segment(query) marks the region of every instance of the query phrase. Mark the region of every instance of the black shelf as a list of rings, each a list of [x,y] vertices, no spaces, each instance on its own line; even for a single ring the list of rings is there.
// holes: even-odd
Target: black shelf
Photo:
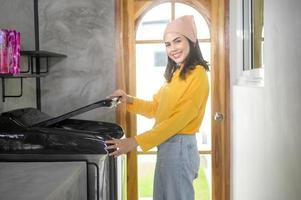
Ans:
[[[46,75],[45,73],[41,74],[34,73],[32,74],[25,74],[22,73],[17,75],[7,74],[0,74],[0,78],[32,78],[45,77]]]
[[[49,65],[49,58],[64,58],[68,57],[66,55],[48,51],[38,50],[21,50],[20,52],[21,56],[24,56],[28,58],[28,65],[26,70],[25,71],[21,71],[21,74],[31,74],[34,76],[28,76],[31,77],[39,77],[32,74],[40,75],[38,74],[46,74],[48,73]],[[46,68],[44,68],[44,71],[41,71],[40,66],[40,59],[46,59]],[[36,71],[34,71],[34,58],[36,61],[36,68],[35,66]]]
[[[48,73],[49,66],[49,62],[48,59],[51,58],[64,58],[68,57],[66,55],[53,52],[45,51],[41,50],[37,51],[33,50],[27,50],[25,51],[20,51],[21,56],[24,56],[28,58],[28,63],[27,70],[25,71],[21,71],[21,73],[16,75],[10,74],[0,74],[0,78],[2,79],[2,101],[5,102],[5,99],[9,97],[11,98],[16,97],[21,97],[23,94],[23,78],[34,78],[38,79],[42,77],[45,77]],[[5,83],[5,79],[20,79],[20,90],[18,94],[16,95],[7,95],[6,92]],[[40,68],[40,59],[46,59],[46,67],[45,71],[41,71]],[[34,58],[36,61],[36,66],[34,66],[34,61],[33,63]],[[37,101],[39,106],[40,97],[39,97]],[[40,91],[40,87],[37,87],[37,90]]]
[[[24,51],[20,51],[21,56],[36,57],[57,57],[62,58],[67,57],[66,55],[52,52],[40,50],[39,51],[31,50],[28,50]]]

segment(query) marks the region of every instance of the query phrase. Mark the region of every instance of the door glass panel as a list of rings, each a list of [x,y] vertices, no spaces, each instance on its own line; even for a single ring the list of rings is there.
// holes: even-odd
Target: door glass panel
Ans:
[[[199,151],[210,151],[212,142],[211,139],[211,91],[209,91],[209,94],[207,103],[204,117],[200,128],[198,133],[196,134],[197,138],[198,147]],[[206,73],[208,74],[209,82],[210,80],[210,72]]]
[[[164,82],[165,80],[163,75],[165,70],[165,68],[167,61],[167,56],[165,50],[165,45],[161,43],[159,44],[136,44],[136,82],[137,80],[136,88],[136,92],[137,96],[143,99],[151,100],[153,95],[157,92]],[[137,132],[140,133],[149,130],[153,127],[154,123],[154,119],[149,119],[144,117],[140,115],[137,115]],[[139,146],[137,150],[142,150]]]
[[[136,44],[136,82],[137,80],[136,89],[136,94],[141,98],[147,99],[151,99],[154,93],[157,92],[164,82],[165,81],[164,77],[164,73],[167,61],[167,56],[165,50],[165,45],[162,43],[158,44]]]
[[[171,20],[171,3],[164,3],[159,5],[147,12],[140,22],[138,28],[136,35],[136,39],[139,40],[162,40],[165,27]]]
[[[211,155],[200,155],[200,166],[198,174],[198,176],[193,182],[195,194],[195,200],[211,200],[212,186],[212,181]]]
[[[204,59],[209,62],[210,62],[211,58],[211,43],[209,42],[202,42],[200,43],[199,44],[200,48]],[[209,67],[210,69],[210,66]]]
[[[207,102],[205,114],[199,132],[197,133],[197,137],[198,147],[200,151],[210,151],[211,149],[211,90],[209,90],[209,94]],[[201,42],[203,43],[199,43],[202,54],[204,59],[209,62],[211,59],[211,43],[209,42]],[[210,70],[207,74],[209,82],[209,85],[211,85],[211,77]]]
[[[139,187],[138,188],[138,192],[139,200],[152,200],[153,191],[153,187],[154,175],[156,159],[156,155],[138,155],[138,161],[139,165],[138,172],[138,183]]]

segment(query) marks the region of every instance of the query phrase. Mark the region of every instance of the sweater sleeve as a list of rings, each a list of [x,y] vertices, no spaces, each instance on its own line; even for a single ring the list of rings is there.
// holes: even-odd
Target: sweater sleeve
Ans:
[[[147,151],[152,148],[162,143],[174,135],[178,133],[190,122],[198,116],[200,108],[205,105],[208,97],[209,89],[208,79],[205,73],[205,78],[204,75],[192,81],[193,87],[185,92],[185,97],[181,100],[178,103],[169,117],[161,122],[155,126],[150,130],[136,136],[135,138],[137,142],[143,151]]]
[[[153,97],[152,101],[143,100],[135,97],[133,97],[133,103],[128,103],[127,106],[127,111],[138,114],[142,115],[148,118],[153,118],[155,115],[156,111],[158,107],[158,103],[160,96],[161,92],[161,88]]]

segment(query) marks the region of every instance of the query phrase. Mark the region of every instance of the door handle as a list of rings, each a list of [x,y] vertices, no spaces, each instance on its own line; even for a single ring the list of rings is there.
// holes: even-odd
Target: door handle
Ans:
[[[224,118],[223,114],[219,112],[215,112],[214,116],[214,120],[218,122],[222,122]]]

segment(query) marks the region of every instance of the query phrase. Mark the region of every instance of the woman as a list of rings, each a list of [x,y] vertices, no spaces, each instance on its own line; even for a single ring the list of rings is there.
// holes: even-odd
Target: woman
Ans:
[[[110,155],[117,156],[128,152],[134,149],[139,145],[144,152],[156,146],[158,147],[154,183],[154,200],[194,200],[193,180],[197,177],[197,173],[199,168],[199,157],[195,133],[199,130],[204,114],[209,91],[209,86],[206,71],[210,70],[207,63],[203,58],[197,40],[197,33],[194,21],[193,16],[183,16],[173,21],[167,25],[164,34],[164,40],[168,57],[168,63],[164,74],[166,81],[157,93],[153,97],[151,101],[144,100],[128,95],[122,90],[117,90],[110,96],[121,96],[121,101],[126,103],[127,107],[127,111],[143,115],[150,118],[155,118],[155,124],[152,129],[136,136],[131,138],[109,140],[107,149],[115,149]]]

